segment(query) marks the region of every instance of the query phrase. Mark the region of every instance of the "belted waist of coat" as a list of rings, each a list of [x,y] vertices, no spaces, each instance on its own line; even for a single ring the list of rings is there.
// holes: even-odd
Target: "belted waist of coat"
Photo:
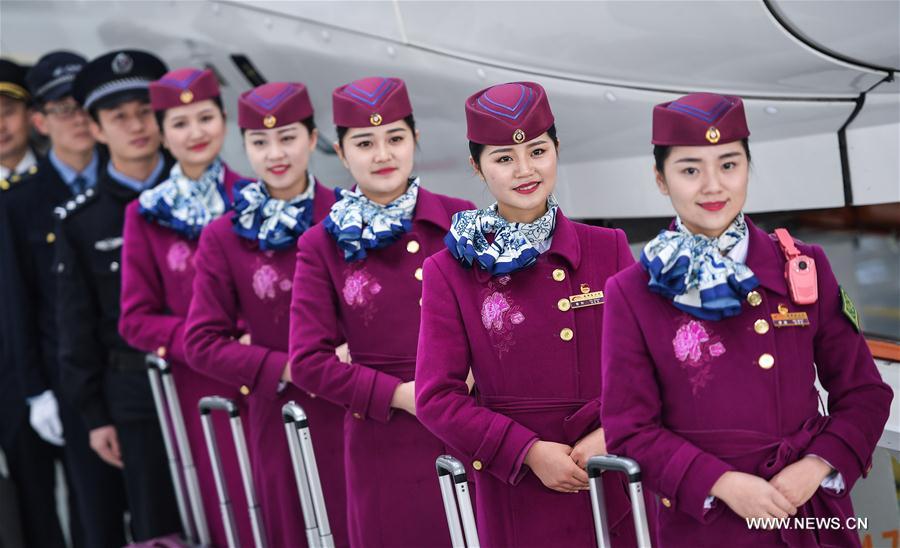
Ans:
[[[110,350],[108,356],[108,362],[110,367],[113,371],[124,372],[138,372],[146,374],[147,368],[145,360],[147,354],[134,350]]]
[[[536,432],[541,439],[569,444],[573,444],[592,431],[600,427],[600,403],[598,398],[593,400],[565,398],[485,395],[478,393],[476,402],[480,405],[507,416],[526,427]]]
[[[753,456],[758,456],[756,474],[768,480],[788,465],[796,461],[816,436],[824,430],[829,421],[829,417],[818,415],[806,420],[799,429],[783,437],[768,433],[746,430],[730,430],[684,431],[674,430],[672,431],[695,445],[700,449],[724,460]]]
[[[415,355],[411,356],[395,356],[367,353],[354,353],[351,348],[351,355],[352,363],[363,365],[382,372],[399,378],[405,382],[411,381],[415,378],[416,359]]]

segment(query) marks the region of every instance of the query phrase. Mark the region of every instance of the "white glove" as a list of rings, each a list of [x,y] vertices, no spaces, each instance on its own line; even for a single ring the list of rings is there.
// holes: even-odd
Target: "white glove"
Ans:
[[[60,446],[64,446],[63,429],[59,415],[58,403],[52,391],[48,389],[39,395],[28,399],[30,410],[29,421],[32,427],[39,436],[46,441],[54,445]]]

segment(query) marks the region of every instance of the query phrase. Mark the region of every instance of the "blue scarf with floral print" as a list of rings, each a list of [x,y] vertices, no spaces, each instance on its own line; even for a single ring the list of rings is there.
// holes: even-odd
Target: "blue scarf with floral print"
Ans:
[[[396,241],[412,227],[412,220],[416,205],[419,186],[419,178],[410,179],[408,188],[405,193],[386,205],[379,204],[366,197],[358,187],[354,190],[340,189],[335,190],[337,200],[333,205],[329,214],[323,222],[325,230],[335,239],[339,247],[343,250],[345,261],[350,262],[365,259],[368,250],[386,247]]]
[[[533,265],[542,251],[548,248],[547,243],[551,238],[554,230],[558,205],[556,199],[551,195],[547,200],[548,209],[546,213],[531,223],[521,223],[509,222],[499,214],[497,202],[484,209],[460,211],[454,214],[451,223],[451,228],[444,241],[451,253],[463,266],[470,267],[476,264],[494,276],[501,276]],[[489,242],[486,235],[494,233],[493,241]]]
[[[204,227],[227,211],[230,206],[224,185],[224,163],[218,158],[204,171],[199,180],[192,180],[183,173],[180,164],[173,165],[167,180],[154,187],[142,192],[138,198],[140,214],[147,219],[173,230],[188,239],[197,239]]]
[[[731,259],[728,254],[739,243],[750,236],[742,211],[717,239],[693,234],[685,228],[680,218],[676,218],[675,230],[664,230],[644,247],[640,260],[650,277],[648,285],[650,290],[672,300],[674,306],[696,317],[707,320],[718,320],[740,314],[743,298],[760,284],[750,268]]]
[[[310,173],[306,190],[290,200],[273,199],[262,181],[243,180],[237,183],[234,190],[235,200],[234,208],[236,213],[232,220],[234,231],[240,236],[258,242],[261,250],[275,250],[284,249],[294,245],[296,241],[313,223],[313,205],[316,181]]]

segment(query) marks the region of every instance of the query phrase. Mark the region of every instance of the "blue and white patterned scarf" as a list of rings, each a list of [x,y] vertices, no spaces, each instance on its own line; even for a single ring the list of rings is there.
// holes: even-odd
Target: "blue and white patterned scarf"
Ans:
[[[548,248],[547,242],[551,239],[554,230],[558,205],[552,194],[547,201],[548,211],[538,219],[530,223],[510,223],[498,213],[497,202],[485,209],[460,211],[453,215],[450,232],[446,235],[444,241],[453,256],[463,265],[469,267],[476,263],[493,276],[504,275],[533,265],[542,251]],[[487,241],[486,234],[495,234],[493,242]]]
[[[280,250],[294,245],[296,241],[313,223],[313,205],[316,181],[310,173],[306,190],[289,201],[273,198],[262,181],[241,181],[236,184],[234,192],[235,196],[234,208],[236,213],[232,220],[235,232],[240,236],[258,242],[261,250]]]
[[[179,163],[172,167],[169,178],[158,185],[142,192],[139,197],[139,212],[143,217],[173,230],[188,239],[197,239],[205,226],[226,212],[229,208],[224,182],[225,169],[222,161],[218,158],[204,171],[199,180],[192,180],[184,174]]]
[[[407,191],[387,205],[382,205],[370,200],[359,190],[335,189],[337,200],[333,205],[327,218],[323,221],[325,230],[330,233],[344,253],[345,261],[350,262],[364,259],[369,249],[383,248],[398,240],[402,235],[411,229],[413,215],[416,207],[419,185],[419,178],[411,179]]]
[[[735,262],[727,254],[743,240],[749,237],[747,224],[741,211],[723,234],[714,239],[703,235],[694,235],[685,228],[680,219],[676,218],[676,230],[664,230],[644,247],[640,261],[650,276],[649,289],[673,301],[674,306],[698,318],[709,320],[718,320],[739,314],[744,297],[760,284],[752,271],[743,263]]]

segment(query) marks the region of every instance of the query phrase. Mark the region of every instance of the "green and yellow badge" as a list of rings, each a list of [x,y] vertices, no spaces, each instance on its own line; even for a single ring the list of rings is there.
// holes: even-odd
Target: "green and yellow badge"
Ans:
[[[840,294],[842,306],[842,312],[849,320],[853,325],[857,332],[860,332],[859,317],[858,312],[848,293],[840,286]]]

